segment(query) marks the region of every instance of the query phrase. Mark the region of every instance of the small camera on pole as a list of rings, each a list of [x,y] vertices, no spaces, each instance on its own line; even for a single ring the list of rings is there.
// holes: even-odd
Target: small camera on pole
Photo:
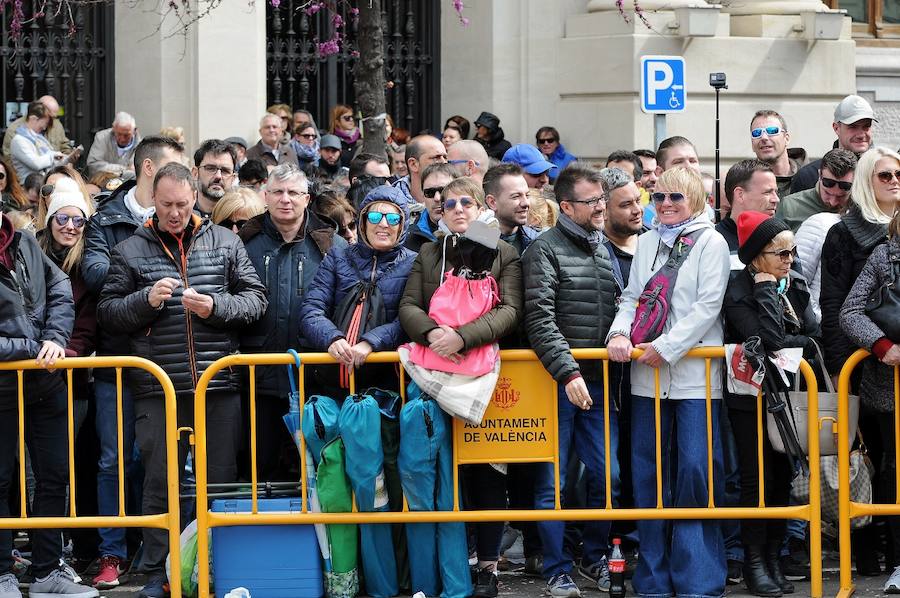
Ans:
[[[720,128],[719,105],[719,97],[721,89],[727,89],[726,76],[725,72],[715,72],[709,74],[709,85],[715,89],[715,177],[714,186],[715,208],[715,216],[716,222],[721,221],[721,215],[720,211],[721,207],[720,162]]]

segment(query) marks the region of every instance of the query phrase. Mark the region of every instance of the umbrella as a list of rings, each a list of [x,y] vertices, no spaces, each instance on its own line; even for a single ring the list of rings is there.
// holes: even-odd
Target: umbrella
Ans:
[[[300,438],[301,428],[301,421],[299,405],[300,398],[300,394],[296,383],[293,369],[295,365],[287,365],[289,383],[291,389],[288,395],[289,405],[289,411],[282,417],[285,424],[299,451],[301,446]],[[287,352],[294,357],[297,370],[301,367],[301,360],[299,355],[295,350],[291,349]]]

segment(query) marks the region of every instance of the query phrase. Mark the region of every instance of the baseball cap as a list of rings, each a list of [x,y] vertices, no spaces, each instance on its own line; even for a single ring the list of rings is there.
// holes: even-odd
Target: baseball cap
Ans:
[[[549,171],[557,167],[547,160],[544,156],[535,146],[527,144],[519,144],[512,147],[503,155],[502,162],[515,163],[522,167],[525,172],[531,175],[538,175]]]
[[[863,119],[870,119],[876,122],[873,110],[870,104],[863,98],[857,95],[847,95],[836,107],[834,113],[834,122],[839,122],[845,124],[852,124]]]
[[[328,134],[322,136],[320,140],[320,148],[328,148],[342,150],[341,140],[335,135]]]

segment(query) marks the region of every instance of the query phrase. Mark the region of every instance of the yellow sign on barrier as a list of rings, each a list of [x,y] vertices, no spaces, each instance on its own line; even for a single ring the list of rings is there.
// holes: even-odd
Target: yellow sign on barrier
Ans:
[[[522,361],[502,362],[500,374],[495,390],[481,424],[466,423],[455,420],[454,431],[460,463],[516,462],[552,461],[557,443],[556,404],[556,383],[538,363]]]

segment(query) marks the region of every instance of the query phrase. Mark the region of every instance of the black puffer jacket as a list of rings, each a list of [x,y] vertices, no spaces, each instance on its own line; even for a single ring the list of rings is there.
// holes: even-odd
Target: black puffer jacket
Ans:
[[[151,220],[113,250],[109,274],[98,304],[98,320],[100,325],[130,336],[132,354],[154,361],[164,369],[172,381],[179,396],[191,396],[201,375],[211,363],[238,350],[240,328],[260,319],[267,306],[264,288],[240,240],[233,232],[194,215],[188,229],[190,239],[186,248],[185,271],[175,259]],[[213,313],[205,319],[185,311],[181,301],[183,290],[190,287],[199,293],[212,296],[214,301]],[[160,309],[153,309],[147,300],[153,283],[165,277],[176,278],[182,283]],[[129,371],[135,398],[161,397],[161,389],[150,375],[140,370]],[[239,371],[223,370],[209,383],[209,390],[237,390],[239,382]]]
[[[557,222],[555,227],[545,232],[533,241],[523,256],[523,272],[525,283],[525,325],[531,345],[546,369],[557,382],[564,384],[580,372],[589,381],[602,380],[602,362],[597,360],[577,362],[571,357],[570,348],[597,348],[605,346],[605,340],[615,315],[616,297],[615,281],[607,248],[601,243],[592,250],[586,236]]]

